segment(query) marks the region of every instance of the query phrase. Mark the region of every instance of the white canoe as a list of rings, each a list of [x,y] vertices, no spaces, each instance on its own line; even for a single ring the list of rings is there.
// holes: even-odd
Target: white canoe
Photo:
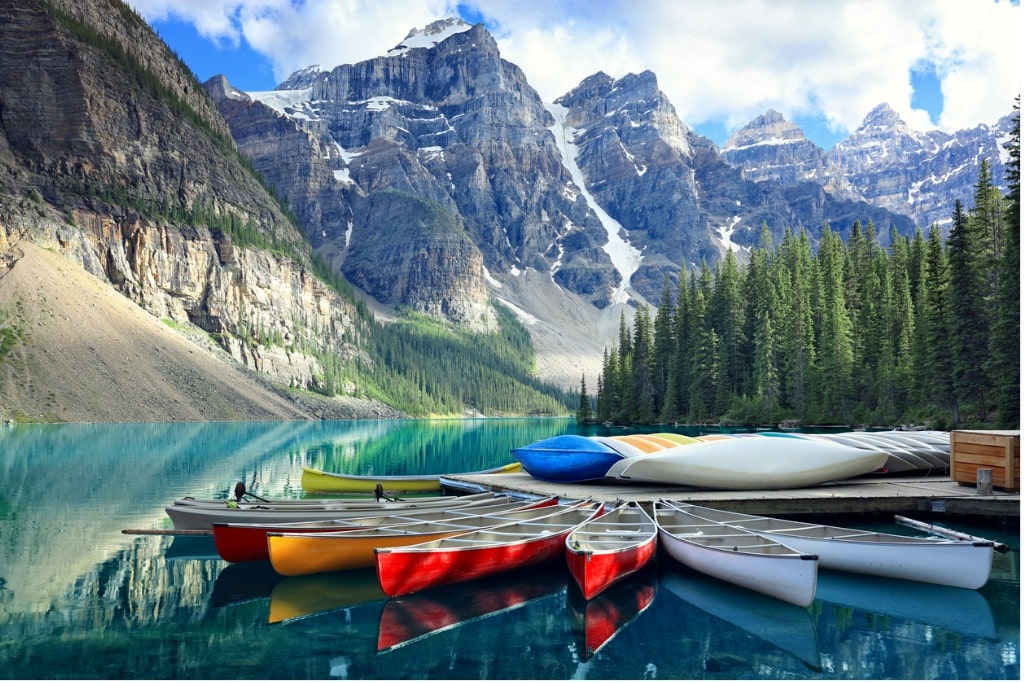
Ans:
[[[799,552],[783,544],[746,530],[700,519],[666,501],[657,501],[654,508],[660,546],[675,560],[702,573],[779,599],[805,608],[813,602],[816,588],[818,563],[815,555]]]
[[[682,446],[652,454],[618,461],[609,470],[607,478],[654,482],[703,488],[738,490],[789,489],[806,487],[866,474],[883,467],[888,456],[884,453],[849,447],[818,440],[761,436],[750,436]]]
[[[673,506],[705,520],[736,526],[787,545],[801,552],[817,555],[823,568],[971,589],[981,588],[987,582],[991,572],[994,544],[989,541],[967,541],[928,537],[914,537],[744,514],[673,502]]]
[[[217,506],[173,504],[164,509],[172,521],[175,529],[184,530],[212,529],[214,523],[243,524],[276,524],[298,522],[336,520],[426,509],[443,510],[449,508],[466,508],[485,502],[495,502],[495,495],[488,493],[483,495],[424,498],[422,502],[406,501],[377,504],[370,502],[359,505],[334,504],[328,503],[315,506],[264,505],[240,504],[236,507],[228,507],[225,500]]]

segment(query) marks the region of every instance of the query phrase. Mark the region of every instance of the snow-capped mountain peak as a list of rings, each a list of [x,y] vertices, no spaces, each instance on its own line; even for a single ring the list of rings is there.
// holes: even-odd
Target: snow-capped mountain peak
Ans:
[[[423,29],[413,28],[403,41],[389,51],[386,56],[396,56],[418,48],[432,48],[453,35],[470,30],[472,26],[460,19],[449,17],[429,24]]]

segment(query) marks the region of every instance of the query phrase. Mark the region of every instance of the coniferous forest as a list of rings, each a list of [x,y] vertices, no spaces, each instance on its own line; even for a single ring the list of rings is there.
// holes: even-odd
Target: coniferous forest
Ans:
[[[674,286],[666,283],[656,310],[639,309],[630,328],[622,318],[617,342],[606,351],[593,395],[582,378],[577,418],[582,422],[776,425],[785,422],[804,424],[925,424],[936,429],[976,426],[1018,428],[1020,417],[1020,285],[1019,100],[1018,125],[1008,144],[1007,195],[995,188],[988,162],[982,164],[969,210],[959,199],[951,209],[952,224],[944,238],[937,225],[910,237],[891,234],[891,247],[881,248],[873,225],[855,224],[846,243],[826,225],[816,246],[804,230],[787,232],[779,245],[771,243],[766,229],[748,264],[740,266],[731,252],[713,268],[705,264]]]

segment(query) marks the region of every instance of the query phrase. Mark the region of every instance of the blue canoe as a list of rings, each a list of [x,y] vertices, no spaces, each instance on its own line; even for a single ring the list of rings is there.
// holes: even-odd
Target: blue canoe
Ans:
[[[511,453],[531,476],[544,481],[559,483],[575,483],[603,479],[611,466],[624,457],[622,453],[599,441],[586,437],[570,434],[557,436],[538,441],[526,446],[511,449]]]

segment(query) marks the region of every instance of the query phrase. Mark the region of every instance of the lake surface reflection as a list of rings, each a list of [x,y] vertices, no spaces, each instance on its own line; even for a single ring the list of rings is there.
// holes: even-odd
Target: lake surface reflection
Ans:
[[[1019,679],[1019,536],[1016,529],[958,528],[1009,543],[1012,551],[997,556],[992,579],[980,592],[821,571],[816,602],[804,610],[691,573],[667,559],[591,602],[584,601],[561,563],[388,600],[381,594],[372,570],[281,578],[265,563],[229,565],[218,558],[209,538],[124,535],[121,529],[169,526],[163,507],[179,496],[223,497],[238,479],[264,497],[299,496],[302,466],[354,473],[406,474],[469,471],[509,463],[509,448],[577,429],[570,419],[364,422],[7,426],[0,429],[0,677],[14,679],[110,678],[389,679],[696,679]]]

